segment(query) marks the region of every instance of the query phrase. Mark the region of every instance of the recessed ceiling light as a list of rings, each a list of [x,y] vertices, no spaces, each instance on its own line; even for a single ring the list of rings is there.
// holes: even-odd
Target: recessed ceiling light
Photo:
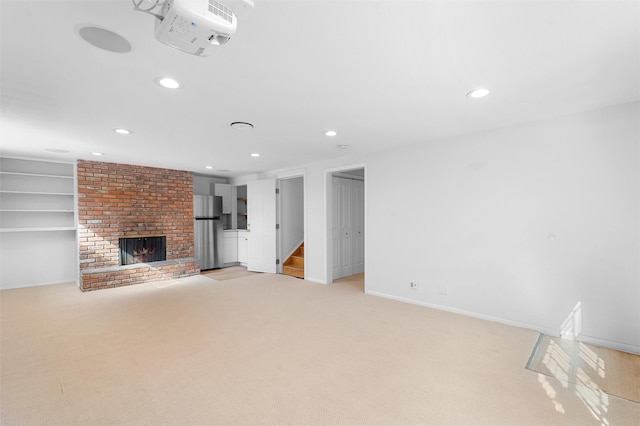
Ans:
[[[333,137],[337,135],[337,132],[333,130],[329,130],[324,133],[324,135],[329,137]]]
[[[92,152],[91,155],[98,156],[103,156],[104,154],[105,153],[97,152]]]
[[[258,157],[261,155],[258,153],[252,153],[251,156],[254,157]]]
[[[125,53],[130,52],[132,48],[130,43],[123,37],[109,30],[89,25],[80,25],[75,28],[79,36],[92,45],[101,49],[116,53]]]
[[[248,122],[236,121],[238,122],[234,122],[230,123],[231,127],[237,130],[248,130],[253,129],[254,125]]]
[[[213,169],[214,167],[209,165],[204,167],[207,169]]]
[[[488,89],[484,88],[477,88],[467,93],[466,96],[470,98],[481,98],[487,96],[490,92]]]
[[[132,133],[133,132],[127,129],[121,128],[117,128],[113,130],[115,131],[113,132],[119,133],[117,134],[127,135]]]
[[[169,77],[159,77],[155,79],[156,83],[163,87],[171,89],[176,89],[180,87],[180,84],[175,80]]]

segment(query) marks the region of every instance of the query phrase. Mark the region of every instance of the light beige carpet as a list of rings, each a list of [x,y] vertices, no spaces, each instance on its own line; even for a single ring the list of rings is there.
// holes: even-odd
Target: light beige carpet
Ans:
[[[367,295],[362,290],[362,275],[327,286],[282,275],[263,274],[217,282],[202,275],[159,285],[148,284],[84,293],[69,284],[0,291],[0,424],[5,425],[495,425],[635,425],[640,417],[640,405],[614,396],[599,400],[585,400],[584,388],[524,369],[539,333]]]
[[[251,276],[259,273],[247,271],[246,267],[238,265],[225,268],[204,271],[200,274],[219,281],[222,281]]]
[[[556,378],[562,383],[580,384],[589,389],[590,393],[598,395],[605,393],[640,403],[640,355],[628,353],[571,340],[541,334],[535,347],[527,366],[531,370]]]

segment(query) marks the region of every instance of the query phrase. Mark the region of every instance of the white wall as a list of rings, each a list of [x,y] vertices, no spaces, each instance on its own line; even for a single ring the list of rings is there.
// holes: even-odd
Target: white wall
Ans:
[[[370,160],[368,172],[368,290],[485,316],[557,331],[578,303],[581,307],[581,338],[640,350],[639,217],[639,109],[636,103],[531,125],[513,127],[407,149]],[[408,225],[400,233],[388,228],[391,223]],[[420,291],[408,289],[411,279],[420,283]],[[447,295],[440,294],[440,288],[446,289]]]
[[[78,253],[76,231],[53,231],[51,232],[27,232],[5,233],[0,234],[0,290],[68,282],[76,282],[78,277]]]
[[[640,254],[639,103],[632,103],[533,124],[516,126],[453,139],[415,145],[367,158],[350,158],[307,165],[307,234],[305,240],[307,278],[313,281],[327,282],[326,171],[334,167],[367,162],[366,283],[370,293],[528,327],[557,334],[578,303],[580,315],[574,315],[580,339],[640,353]],[[409,289],[409,281],[418,281],[419,291]]]

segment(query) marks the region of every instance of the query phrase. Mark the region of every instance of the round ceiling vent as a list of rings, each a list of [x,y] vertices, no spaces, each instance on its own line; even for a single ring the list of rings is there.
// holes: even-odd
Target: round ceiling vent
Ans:
[[[77,34],[90,44],[101,49],[116,53],[127,53],[131,51],[132,47],[130,43],[123,37],[109,30],[95,26],[85,25],[81,25],[76,28]]]
[[[238,122],[234,122],[230,123],[231,127],[237,130],[249,130],[254,128],[253,124],[246,122],[236,121]]]

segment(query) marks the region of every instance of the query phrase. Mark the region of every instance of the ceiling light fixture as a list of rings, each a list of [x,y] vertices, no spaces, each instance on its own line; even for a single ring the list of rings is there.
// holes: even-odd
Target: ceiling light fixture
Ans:
[[[488,89],[484,88],[477,88],[467,93],[466,96],[469,98],[481,98],[487,96],[490,92]]]
[[[207,169],[213,169],[214,167],[209,165],[204,167]]]
[[[261,155],[258,153],[252,153],[251,156],[254,157],[258,157]]]
[[[180,87],[180,86],[179,82],[178,82],[172,78],[168,77],[159,77],[154,80],[158,85],[170,89],[176,89]]]
[[[333,130],[329,130],[325,132],[324,135],[329,137],[333,137],[337,135],[337,132]]]
[[[91,152],[91,155],[98,156],[103,156],[104,154],[105,153],[97,152]]]
[[[132,133],[133,132],[129,130],[124,128],[117,128],[113,130],[115,132],[122,135],[127,135]]]

